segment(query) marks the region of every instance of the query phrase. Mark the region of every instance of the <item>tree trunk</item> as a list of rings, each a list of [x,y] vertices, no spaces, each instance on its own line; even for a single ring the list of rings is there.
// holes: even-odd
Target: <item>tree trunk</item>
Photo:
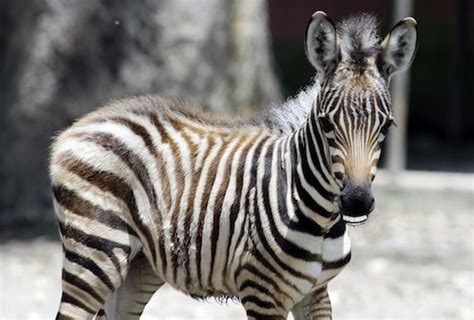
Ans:
[[[1,231],[12,230],[20,224],[25,227],[54,226],[47,173],[48,146],[54,132],[69,125],[77,117],[96,108],[111,98],[119,98],[133,94],[154,93],[180,98],[193,104],[206,106],[212,110],[224,113],[251,113],[280,98],[279,86],[272,70],[266,4],[265,0],[199,0],[87,1],[77,0],[25,1],[1,1],[0,68],[2,120],[1,155]]]

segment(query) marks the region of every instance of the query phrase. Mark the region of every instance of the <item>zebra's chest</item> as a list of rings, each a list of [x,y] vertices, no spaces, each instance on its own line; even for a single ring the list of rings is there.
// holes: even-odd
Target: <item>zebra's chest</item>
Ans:
[[[340,221],[322,238],[320,245],[321,258],[318,263],[313,262],[302,263],[299,269],[301,273],[309,276],[314,279],[310,284],[301,282],[302,286],[300,286],[302,294],[301,299],[306,294],[326,284],[332,279],[337,276],[350,261],[351,257],[351,244],[348,232],[344,222]]]
[[[339,274],[342,270],[349,262],[351,258],[351,244],[348,232],[344,225],[342,234],[334,237],[329,236],[324,238],[322,252],[322,269],[318,281],[317,286],[324,284]]]

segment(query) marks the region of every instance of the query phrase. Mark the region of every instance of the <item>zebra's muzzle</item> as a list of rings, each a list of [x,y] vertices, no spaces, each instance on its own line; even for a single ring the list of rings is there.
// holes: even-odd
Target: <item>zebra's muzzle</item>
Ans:
[[[369,215],[375,209],[375,202],[369,183],[357,185],[349,181],[342,190],[340,198],[340,203],[341,213],[343,220],[350,224],[361,224],[367,220]]]

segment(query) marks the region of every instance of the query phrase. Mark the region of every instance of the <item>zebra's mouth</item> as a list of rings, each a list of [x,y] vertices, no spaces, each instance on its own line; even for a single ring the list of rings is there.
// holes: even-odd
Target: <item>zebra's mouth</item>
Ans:
[[[344,221],[348,224],[352,226],[356,226],[361,225],[366,222],[367,218],[368,220],[368,215],[355,216],[351,216],[345,215],[343,213],[342,217]]]

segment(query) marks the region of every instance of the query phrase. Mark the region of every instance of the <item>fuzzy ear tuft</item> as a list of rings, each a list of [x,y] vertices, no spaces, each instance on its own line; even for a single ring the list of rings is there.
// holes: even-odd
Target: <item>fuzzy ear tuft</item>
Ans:
[[[336,29],[334,24],[325,13],[321,11],[317,11],[313,15],[307,26],[305,41],[305,51],[309,61],[317,70],[321,80],[329,73],[334,70],[337,63],[339,53],[338,52],[337,38]]]
[[[389,77],[394,73],[406,70],[410,65],[414,59],[417,47],[418,39],[417,24],[415,18],[407,17],[396,24],[390,33],[381,44],[383,52],[382,60],[382,69],[386,76]]]

